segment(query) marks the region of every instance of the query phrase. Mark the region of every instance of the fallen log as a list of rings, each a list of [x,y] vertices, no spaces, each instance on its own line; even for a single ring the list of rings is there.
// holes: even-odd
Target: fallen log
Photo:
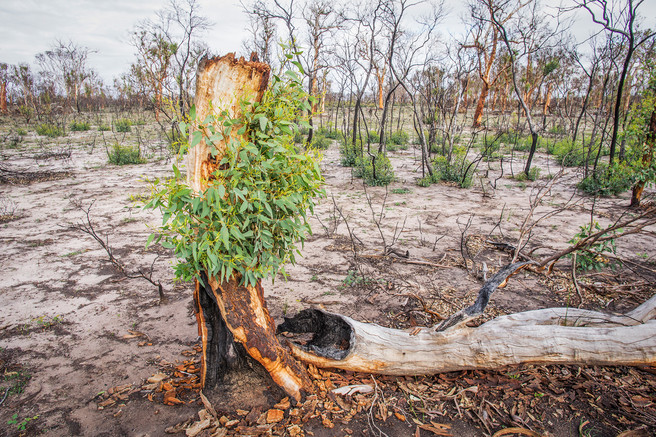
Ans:
[[[467,327],[466,321],[482,313],[492,292],[512,274],[529,263],[515,263],[502,269],[481,288],[476,304],[459,312],[433,327],[398,330],[357,321],[345,316],[312,309],[302,311],[293,318],[287,318],[278,328],[278,332],[299,333],[313,333],[312,339],[305,345],[288,342],[296,358],[319,367],[391,375],[422,375],[469,369],[493,369],[520,363],[598,365],[656,365],[656,295],[634,310],[624,315],[611,315],[598,312],[571,308],[554,308],[530,311],[498,317],[477,327]]]

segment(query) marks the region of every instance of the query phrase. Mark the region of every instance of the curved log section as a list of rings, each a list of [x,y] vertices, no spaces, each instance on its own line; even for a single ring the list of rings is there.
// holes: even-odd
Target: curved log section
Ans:
[[[505,267],[483,287],[475,304],[453,316],[435,327],[410,330],[397,330],[359,322],[348,317],[316,310],[305,310],[279,326],[277,330],[293,333],[314,333],[313,337],[306,345],[290,344],[296,357],[319,367],[392,375],[421,375],[469,369],[492,369],[519,363],[599,365],[656,365],[656,295],[634,310],[624,315],[612,315],[591,311],[568,308],[555,308],[518,313],[496,318],[475,328],[467,327],[463,322],[480,311],[496,286],[525,263],[520,263]]]
[[[273,380],[295,399],[300,401],[302,391],[312,391],[312,384],[304,368],[280,344],[275,335],[275,326],[266,307],[261,286],[247,287],[239,284],[239,278],[234,277],[222,284],[214,278],[207,278],[208,288],[197,282],[194,299],[202,346],[201,385],[213,386],[226,369],[238,363],[242,344],[250,356],[262,364],[270,374]],[[196,95],[196,129],[210,115],[215,115],[226,109],[233,119],[240,116],[240,99],[260,101],[268,83],[270,67],[264,63],[246,61],[242,58],[236,59],[233,53],[222,57],[202,60],[198,68]],[[204,191],[226,149],[226,142],[214,144],[218,152],[213,159],[209,146],[202,140],[189,151],[187,165],[187,181],[195,194]],[[236,138],[238,126],[233,126],[232,138]]]

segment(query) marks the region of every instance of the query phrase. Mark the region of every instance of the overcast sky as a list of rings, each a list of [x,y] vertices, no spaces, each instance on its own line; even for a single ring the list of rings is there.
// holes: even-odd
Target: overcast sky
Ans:
[[[97,52],[89,56],[89,64],[109,83],[120,74],[127,71],[134,59],[134,49],[129,43],[129,33],[138,22],[146,18],[155,19],[155,13],[166,5],[166,0],[0,0],[0,62],[15,64],[22,62],[34,63],[34,56],[50,48],[56,39],[70,40]],[[233,51],[241,52],[241,42],[245,38],[248,21],[237,0],[200,0],[202,14],[216,24],[203,38],[217,55]]]
[[[89,56],[89,65],[98,71],[108,84],[112,83],[113,78],[128,70],[129,66],[134,60],[134,50],[128,41],[130,32],[139,21],[148,18],[155,19],[155,12],[165,7],[166,0],[0,0],[0,62],[15,64],[22,62],[33,64],[35,55],[49,49],[57,39],[70,40],[97,52]],[[203,37],[214,54],[224,54],[233,50],[242,55],[242,42],[247,36],[248,20],[237,0],[200,0],[201,14],[209,18],[215,25]],[[463,0],[445,0],[446,8],[451,11],[440,28],[443,33],[459,33]],[[583,38],[599,27],[591,22],[589,15],[579,14],[580,18],[573,30],[577,33],[577,39]],[[646,25],[654,26],[656,14],[656,0],[645,0],[640,9]]]

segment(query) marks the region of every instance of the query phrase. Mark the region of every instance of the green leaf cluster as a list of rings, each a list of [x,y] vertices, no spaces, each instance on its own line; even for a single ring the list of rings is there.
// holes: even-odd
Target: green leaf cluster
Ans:
[[[577,256],[576,259],[577,269],[581,271],[601,270],[605,266],[609,265],[613,266],[613,259],[605,256],[605,254],[609,254],[613,257],[616,253],[616,247],[615,238],[611,238],[606,240],[592,242],[576,251]],[[600,224],[596,220],[592,223],[580,226],[580,230],[568,243],[575,244],[591,235],[603,230]],[[614,236],[617,232],[613,231],[610,235]]]
[[[261,279],[284,271],[284,263],[295,261],[299,245],[311,231],[307,218],[307,211],[313,212],[314,198],[323,194],[321,187],[323,181],[318,164],[319,157],[311,150],[299,154],[294,146],[294,134],[308,123],[301,116],[309,112],[311,103],[296,72],[289,69],[284,75],[274,76],[260,103],[240,101],[242,116],[233,120],[225,110],[217,116],[209,116],[204,120],[195,120],[195,109],[190,111],[188,123],[180,123],[181,131],[189,136],[189,146],[193,147],[204,139],[215,158],[220,159],[204,193],[193,194],[177,167],[173,167],[175,176],[167,182],[155,182],[153,193],[146,207],[160,209],[164,216],[160,232],[149,237],[148,244],[155,240],[172,249],[180,260],[175,268],[177,278],[185,280],[200,279],[201,271],[222,281],[235,277],[243,284],[254,285]],[[227,142],[224,156],[218,156],[218,142]]]

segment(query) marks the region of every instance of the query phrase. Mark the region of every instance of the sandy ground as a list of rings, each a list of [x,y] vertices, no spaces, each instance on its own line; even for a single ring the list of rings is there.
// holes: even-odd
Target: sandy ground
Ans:
[[[157,213],[136,208],[135,200],[149,193],[147,178],[170,176],[170,163],[154,149],[147,164],[117,167],[107,164],[105,149],[78,142],[67,159],[34,159],[34,148],[5,149],[6,164],[20,170],[70,172],[68,176],[54,180],[0,185],[0,198],[14,210],[13,219],[0,224],[0,355],[6,374],[0,397],[15,377],[23,381],[22,393],[10,393],[0,408],[0,435],[20,435],[16,425],[7,423],[15,413],[19,419],[36,417],[26,424],[27,432],[53,436],[164,435],[164,429],[196,414],[198,404],[168,407],[134,395],[121,407],[98,409],[98,394],[127,383],[139,386],[165,363],[178,363],[185,359],[181,352],[192,349],[198,338],[189,284],[173,283],[172,256],[161,248],[145,250],[146,238],[159,221]],[[506,254],[483,244],[488,232],[513,244],[536,188],[559,170],[545,155],[536,158],[543,180],[525,183],[505,177],[499,179],[499,164],[480,163],[479,174],[488,175],[468,190],[442,184],[420,189],[413,181],[420,176],[416,150],[394,152],[392,159],[398,179],[388,187],[363,187],[361,181],[352,177],[351,169],[341,167],[335,143],[325,154],[322,164],[327,190],[311,220],[314,233],[307,241],[297,265],[288,267],[289,277],[264,284],[269,309],[277,321],[302,309],[317,306],[358,319],[393,326],[432,322],[412,295],[418,295],[437,313],[447,315],[472,302],[482,282],[481,274],[464,270],[460,248],[463,231],[469,236],[470,250],[480,271],[483,260],[491,271],[509,260]],[[579,176],[569,169],[536,211],[536,217],[563,205],[575,195],[576,205],[535,227],[530,246],[545,246],[535,256],[546,255],[566,244],[589,219],[591,200],[578,198],[572,187]],[[567,304],[576,299],[571,288],[524,272],[495,294],[487,313],[493,315]],[[228,381],[213,397],[225,407],[247,409],[277,402],[283,395],[263,377],[243,377]],[[70,225],[84,221],[83,210],[93,204],[90,215],[98,233],[106,237],[117,258],[130,268],[149,268],[154,261],[153,278],[162,282],[169,302],[159,306],[155,287],[143,280],[125,278],[113,268],[99,244]],[[646,297],[638,293],[610,297],[594,295],[584,290],[584,307],[626,310]],[[637,236],[618,242],[618,253],[631,258],[656,255],[653,239]],[[626,210],[628,194],[620,198],[599,200],[595,207],[602,225],[608,224]],[[387,242],[410,258],[382,257],[382,234]],[[346,223],[358,240],[355,260]],[[449,266],[443,268],[409,264],[408,260]],[[61,141],[42,150],[58,151],[63,146]],[[411,435],[413,428],[398,429],[396,435]],[[514,173],[521,171],[523,161],[514,162]],[[559,263],[565,270],[570,260]],[[511,173],[508,161],[504,173]],[[135,337],[130,331],[147,335]]]

